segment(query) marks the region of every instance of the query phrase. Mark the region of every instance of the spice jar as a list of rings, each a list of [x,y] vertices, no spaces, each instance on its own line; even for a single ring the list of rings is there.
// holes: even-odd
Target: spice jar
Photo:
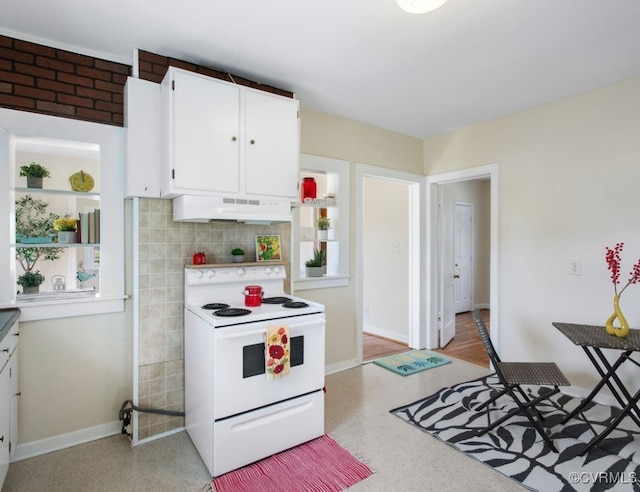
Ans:
[[[316,198],[317,192],[317,185],[313,177],[304,177],[302,184],[302,198],[301,196],[303,202],[308,199],[312,200]]]

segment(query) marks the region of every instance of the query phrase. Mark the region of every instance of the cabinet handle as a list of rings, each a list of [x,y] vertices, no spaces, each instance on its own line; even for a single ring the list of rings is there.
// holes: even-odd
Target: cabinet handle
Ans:
[[[236,136],[232,136],[231,140],[235,142],[237,139],[237,137]]]
[[[2,436],[0,436],[0,442],[3,442],[4,440],[4,435]]]
[[[17,332],[13,335],[17,337],[19,336],[19,332]]]
[[[255,140],[251,139],[253,140],[250,140],[250,144],[252,145],[255,144]]]
[[[1,351],[4,352],[8,353],[9,352],[9,348],[6,348]]]

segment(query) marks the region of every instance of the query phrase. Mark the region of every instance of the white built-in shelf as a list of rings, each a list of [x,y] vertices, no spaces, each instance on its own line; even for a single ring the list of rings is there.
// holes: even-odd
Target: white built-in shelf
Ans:
[[[19,187],[14,188],[15,192],[24,193],[29,193],[53,195],[74,196],[86,198],[100,199],[100,192],[82,192],[70,190],[46,189]]]
[[[55,243],[16,243],[12,244],[13,247],[20,248],[69,248],[92,247],[99,247],[101,243]]]

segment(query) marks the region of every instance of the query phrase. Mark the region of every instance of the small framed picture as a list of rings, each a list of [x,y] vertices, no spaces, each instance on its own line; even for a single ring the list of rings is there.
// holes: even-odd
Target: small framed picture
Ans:
[[[256,246],[256,261],[260,262],[263,261],[281,261],[282,259],[280,236],[278,235],[257,235],[255,240]]]

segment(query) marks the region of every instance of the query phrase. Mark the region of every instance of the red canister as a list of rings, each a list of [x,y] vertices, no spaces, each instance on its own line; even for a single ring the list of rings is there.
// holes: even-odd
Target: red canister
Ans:
[[[263,291],[261,286],[254,285],[245,286],[245,289],[243,293],[245,297],[245,306],[250,307],[256,307],[261,306],[262,303]]]
[[[302,184],[302,203],[307,199],[315,199],[317,192],[317,185],[313,177],[304,177]]]
[[[193,264],[195,265],[199,265],[206,264],[206,256],[204,252],[197,252],[193,254]]]

